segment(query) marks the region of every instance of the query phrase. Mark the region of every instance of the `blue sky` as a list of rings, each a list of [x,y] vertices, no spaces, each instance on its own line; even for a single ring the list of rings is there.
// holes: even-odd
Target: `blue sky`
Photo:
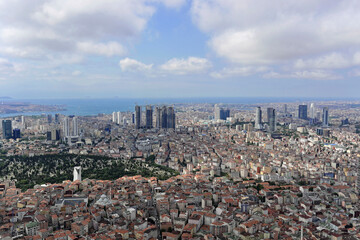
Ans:
[[[19,0],[0,0],[0,96],[10,96],[18,98],[113,97],[294,97],[358,97],[360,67],[360,2],[348,0],[340,1],[316,0],[272,0],[130,0],[46,0],[27,1]]]

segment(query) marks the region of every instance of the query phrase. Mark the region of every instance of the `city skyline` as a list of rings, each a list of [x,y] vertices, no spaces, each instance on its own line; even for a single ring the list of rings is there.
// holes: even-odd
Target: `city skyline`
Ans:
[[[360,44],[358,36],[360,26],[359,15],[360,3],[352,1],[331,2],[325,1],[286,1],[261,2],[226,0],[201,1],[197,0],[136,0],[132,1],[108,0],[100,3],[89,1],[78,2],[49,0],[30,3],[0,1],[0,36],[0,96],[10,96],[16,98],[32,98],[117,97],[222,97],[226,96],[263,97],[356,97],[360,73]]]

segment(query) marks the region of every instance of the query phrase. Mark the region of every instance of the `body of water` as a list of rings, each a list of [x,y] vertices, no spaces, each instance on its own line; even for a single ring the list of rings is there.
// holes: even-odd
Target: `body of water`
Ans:
[[[264,103],[287,102],[292,102],[311,101],[316,99],[296,98],[227,98],[164,98],[154,99],[156,98],[148,99],[124,99],[120,98],[98,99],[28,99],[6,99],[0,101],[5,102],[21,102],[44,105],[62,105],[66,110],[58,112],[65,115],[91,116],[99,114],[99,113],[110,114],[115,111],[134,111],[134,107],[136,104],[141,105],[145,105],[149,104],[154,105],[168,104],[191,103],[195,104],[198,103],[213,103],[236,104],[249,104]],[[56,112],[29,112],[23,113],[0,114],[0,117],[8,117],[22,115],[54,114]],[[332,100],[337,100],[335,99],[317,99],[317,101]]]

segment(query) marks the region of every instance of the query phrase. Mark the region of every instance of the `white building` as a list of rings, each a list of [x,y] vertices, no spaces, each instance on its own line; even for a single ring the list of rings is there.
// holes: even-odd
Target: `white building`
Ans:
[[[76,166],[78,167],[74,167],[73,177],[73,181],[77,181],[77,180],[81,181],[81,170],[82,172],[81,166]]]

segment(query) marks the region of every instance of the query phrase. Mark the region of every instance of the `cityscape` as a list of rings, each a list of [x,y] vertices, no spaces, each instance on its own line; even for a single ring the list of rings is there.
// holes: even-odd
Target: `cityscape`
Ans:
[[[0,0],[0,240],[274,240],[355,240],[360,238],[360,1],[352,0],[331,1],[327,0],[97,0]]]
[[[187,104],[135,106],[133,111],[125,112],[115,111],[111,114],[99,114],[95,116],[66,116],[60,113],[9,117],[2,120],[0,199],[1,205],[1,227],[0,235],[2,239],[218,239],[356,239],[360,237],[359,207],[360,171],[358,144],[360,128],[359,119],[360,103],[345,101],[325,101],[304,103],[224,104]]]

